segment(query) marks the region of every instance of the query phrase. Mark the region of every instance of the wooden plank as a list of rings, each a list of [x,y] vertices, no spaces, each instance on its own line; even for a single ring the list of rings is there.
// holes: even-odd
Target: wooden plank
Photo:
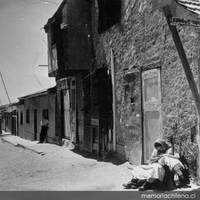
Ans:
[[[114,62],[114,58],[113,51],[111,48],[111,73],[112,83],[113,99],[113,149],[115,153],[116,150],[116,102],[115,87],[115,77]]]
[[[163,6],[163,11],[167,20],[168,25],[170,30],[172,34],[173,39],[177,50],[182,63],[183,68],[189,84],[192,94],[195,100],[195,102],[199,116],[200,114],[200,97],[197,86],[195,82],[194,77],[191,70],[183,47],[176,26],[172,26],[170,23],[170,18],[172,17],[171,12],[169,6],[165,6],[164,8]]]
[[[197,130],[196,137],[196,141],[199,148],[200,150],[200,117],[198,114],[197,118],[198,122],[197,120],[196,132]],[[200,153],[197,158],[197,184],[200,185]],[[200,80],[200,51],[200,47],[198,45],[198,81],[199,79]],[[198,42],[200,45],[200,32],[198,32]],[[198,86],[199,90],[200,90],[200,81]]]

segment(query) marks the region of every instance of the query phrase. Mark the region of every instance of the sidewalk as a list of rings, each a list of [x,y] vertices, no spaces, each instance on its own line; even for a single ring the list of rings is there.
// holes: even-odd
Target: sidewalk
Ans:
[[[19,136],[15,136],[8,132],[2,131],[2,134],[0,134],[0,137],[2,141],[7,142],[14,145],[15,146],[19,146],[26,149],[30,150],[42,155],[46,155],[45,154],[54,152],[58,151],[63,147],[54,144],[44,143],[39,143],[38,145],[38,141],[32,141],[20,138]]]

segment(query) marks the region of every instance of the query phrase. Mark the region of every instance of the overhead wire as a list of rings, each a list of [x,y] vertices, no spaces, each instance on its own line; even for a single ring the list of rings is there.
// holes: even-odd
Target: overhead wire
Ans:
[[[34,68],[37,61],[39,57],[40,53],[37,52],[37,53],[33,62],[32,69],[34,76],[37,81],[42,88],[42,85],[34,71]]]
[[[33,3],[34,2],[30,2],[26,0],[21,0],[24,2],[30,4],[37,4],[42,3],[42,1]]]

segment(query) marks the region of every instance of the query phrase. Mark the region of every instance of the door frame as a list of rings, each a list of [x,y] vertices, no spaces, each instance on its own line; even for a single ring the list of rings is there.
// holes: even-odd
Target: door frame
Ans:
[[[158,75],[158,91],[159,89],[158,96],[159,100],[157,101],[159,102],[157,106],[159,107],[159,111],[160,117],[159,115],[160,125],[160,131],[159,136],[161,139],[162,135],[162,114],[161,97],[161,68],[152,68],[154,69],[144,70],[142,71],[141,76],[141,85],[142,89],[141,91],[142,99],[141,97],[142,104],[141,102],[142,108],[142,140],[142,151],[143,149],[142,158],[142,163],[148,163],[149,160],[145,159],[146,158],[145,155],[146,148],[145,141],[146,136],[145,133],[145,110],[144,97],[145,99],[144,90],[144,80],[143,75],[144,75],[146,71],[146,73],[151,71],[152,73],[156,72]],[[150,154],[152,153],[151,151]]]

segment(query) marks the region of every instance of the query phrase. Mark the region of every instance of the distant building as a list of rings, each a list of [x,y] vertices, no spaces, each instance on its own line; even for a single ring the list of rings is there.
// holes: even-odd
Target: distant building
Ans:
[[[57,88],[53,87],[45,90],[39,91],[35,93],[31,94],[21,97],[19,97],[19,101],[16,105],[17,125],[17,134],[19,137],[33,141],[37,140],[38,142],[39,140],[39,136],[41,128],[40,121],[42,117],[42,115],[45,115],[49,121],[49,126],[47,135],[46,140],[46,142],[51,143],[57,143],[57,137],[55,133],[55,119],[56,89]]]
[[[3,131],[13,133],[11,134],[16,135],[17,128],[16,113],[16,106],[13,105],[15,104],[10,104],[12,105],[6,105],[0,106],[0,130]]]

